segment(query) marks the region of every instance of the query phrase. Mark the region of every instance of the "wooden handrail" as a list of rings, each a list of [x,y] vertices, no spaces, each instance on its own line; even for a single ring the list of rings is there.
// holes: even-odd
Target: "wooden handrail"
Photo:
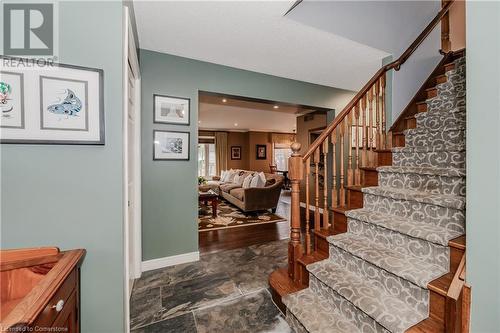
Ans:
[[[463,301],[462,297],[465,284],[465,252],[462,256],[460,263],[455,273],[452,281],[447,292],[446,301],[446,308],[445,329],[446,333],[454,333],[462,331],[463,317],[462,311]]]
[[[303,161],[306,161],[320,146],[349,113],[368,92],[377,81],[388,71],[392,69],[398,71],[401,67],[416,50],[449,11],[455,0],[450,0],[438,13],[435,17],[426,27],[398,59],[380,68],[373,76],[354,97],[334,120],[321,134],[310,146],[307,152],[303,157]]]
[[[455,300],[455,301],[459,299],[462,289],[465,283],[464,279],[465,273],[465,254],[463,254],[459,265],[448,290],[447,295],[448,298]]]

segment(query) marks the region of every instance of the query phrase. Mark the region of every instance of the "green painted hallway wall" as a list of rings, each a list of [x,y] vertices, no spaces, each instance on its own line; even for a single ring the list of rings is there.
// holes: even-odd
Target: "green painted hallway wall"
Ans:
[[[467,265],[466,280],[471,286],[471,333],[485,333],[499,332],[500,326],[500,194],[500,75],[500,2],[467,1],[466,5],[467,111],[467,213]]]
[[[140,61],[142,80],[142,163],[143,261],[198,251],[197,214],[197,148],[198,90],[214,92],[336,109],[340,109],[354,96],[353,92],[242,70],[146,50],[140,50]],[[153,161],[153,129],[166,129],[189,132],[191,136],[190,161]],[[191,126],[178,126],[153,124],[153,93],[191,98]]]
[[[73,248],[87,248],[87,254],[81,270],[81,320],[83,333],[124,333],[124,289],[123,219],[122,156],[123,152],[122,131],[122,33],[123,5],[121,1],[97,2],[59,2],[60,63],[104,69],[104,103],[106,134],[106,144],[102,146],[34,145],[1,144],[1,248],[48,246],[59,246],[62,250]]]

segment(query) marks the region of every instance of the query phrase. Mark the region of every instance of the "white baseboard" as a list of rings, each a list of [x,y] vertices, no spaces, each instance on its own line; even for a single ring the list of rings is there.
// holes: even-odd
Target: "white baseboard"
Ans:
[[[142,272],[153,270],[180,264],[198,261],[200,257],[199,255],[199,251],[187,253],[166,257],[143,261],[141,266]]]

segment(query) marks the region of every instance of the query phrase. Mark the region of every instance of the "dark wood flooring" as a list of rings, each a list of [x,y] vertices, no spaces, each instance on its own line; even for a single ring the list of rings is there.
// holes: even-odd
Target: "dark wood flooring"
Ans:
[[[289,238],[290,232],[289,221],[249,226],[202,232],[199,233],[199,250],[201,254],[206,253],[211,253],[238,248]],[[276,214],[289,219],[290,205],[290,201],[289,192],[284,191],[277,208]]]

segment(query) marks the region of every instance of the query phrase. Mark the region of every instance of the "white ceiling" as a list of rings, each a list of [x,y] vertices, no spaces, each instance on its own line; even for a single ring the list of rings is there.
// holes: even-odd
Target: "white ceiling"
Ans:
[[[286,112],[262,110],[251,108],[205,103],[199,103],[199,129],[216,130],[245,131],[260,131],[271,132],[292,133],[296,128],[296,114]]]
[[[142,1],[135,0],[134,3],[140,46],[142,48],[258,72],[293,79],[345,89],[358,90],[381,65],[381,60],[387,53],[300,22],[283,15],[293,4],[294,0],[277,1]]]

